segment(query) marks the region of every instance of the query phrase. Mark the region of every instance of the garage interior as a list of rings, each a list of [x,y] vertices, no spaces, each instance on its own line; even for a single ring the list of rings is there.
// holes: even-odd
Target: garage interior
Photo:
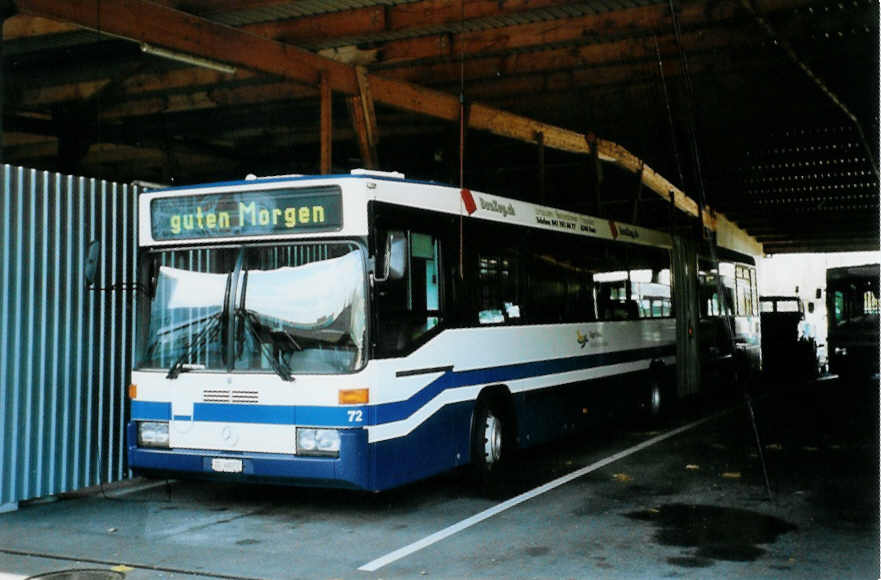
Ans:
[[[133,351],[130,310],[137,283],[131,239],[138,192],[152,188],[287,174],[347,173],[356,167],[386,171],[697,237],[699,221],[745,253],[768,255],[866,251],[879,250],[879,3],[875,0],[88,0],[0,0],[2,27],[0,93],[0,180],[17,195],[2,200],[0,295],[0,381],[16,388],[0,391],[0,423],[22,427],[0,433],[0,570],[31,574],[56,567],[125,565],[130,577],[286,577],[292,551],[303,549],[301,574],[348,576],[366,561],[411,542],[416,530],[433,531],[495,506],[451,476],[375,496],[243,486],[153,482],[124,499],[109,488],[129,478],[123,452],[127,376]],[[878,572],[878,375],[853,396],[836,397],[837,379],[789,383],[747,412],[740,407],[705,429],[606,467],[562,490],[550,517],[533,504],[487,536],[494,545],[525,546],[522,553],[486,551],[466,533],[380,573],[382,577],[638,576],[687,574],[758,577],[865,577]],[[664,535],[687,503],[699,504],[715,519],[718,507],[781,519],[781,540],[753,538],[671,552]],[[602,432],[589,443],[568,441],[548,456],[531,454],[504,497],[518,494],[649,437],[642,428]],[[93,290],[81,272],[91,234],[111,256]],[[641,527],[660,529],[636,559],[626,543]],[[339,529],[354,533],[348,545],[325,544]],[[581,544],[587,515],[600,535]],[[524,520],[557,525],[556,531],[520,525]],[[382,550],[368,522],[384,530]],[[340,559],[327,568],[328,545]],[[44,390],[26,388],[47,377]]]
[[[3,52],[3,163],[124,182],[137,180],[174,185],[242,178],[246,175],[344,173],[357,166],[404,173],[411,178],[437,181],[664,229],[671,222],[665,201],[677,189],[676,205],[693,215],[706,210],[708,226],[720,212],[771,253],[878,249],[878,4],[872,0],[726,0],[653,2],[649,0],[513,0],[378,2],[369,1],[195,0],[54,2],[50,0],[4,1]]]

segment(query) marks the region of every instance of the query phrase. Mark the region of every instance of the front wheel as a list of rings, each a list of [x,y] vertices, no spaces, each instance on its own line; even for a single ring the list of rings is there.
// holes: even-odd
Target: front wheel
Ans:
[[[472,465],[479,474],[488,474],[493,471],[497,471],[500,466],[505,448],[504,426],[502,417],[488,406],[485,401],[479,400],[475,406],[472,439]]]
[[[471,441],[470,448],[472,481],[480,495],[494,499],[505,495],[510,483],[512,474],[509,469],[513,464],[514,434],[513,412],[505,405],[504,399],[496,398],[480,398],[476,403],[472,414]]]

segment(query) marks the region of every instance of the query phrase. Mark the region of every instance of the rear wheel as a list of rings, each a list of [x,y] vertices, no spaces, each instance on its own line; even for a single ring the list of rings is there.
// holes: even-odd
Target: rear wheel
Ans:
[[[670,400],[671,394],[659,372],[650,372],[648,375],[639,395],[639,402],[640,412],[642,420],[649,424],[655,425],[661,423],[668,413],[672,401]]]
[[[648,409],[650,417],[655,418],[660,417],[665,409],[665,403],[661,386],[659,381],[655,379],[649,382]]]

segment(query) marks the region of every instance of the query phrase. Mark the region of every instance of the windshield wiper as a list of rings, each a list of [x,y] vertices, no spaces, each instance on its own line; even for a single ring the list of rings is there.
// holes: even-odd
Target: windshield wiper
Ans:
[[[261,351],[268,360],[274,371],[285,381],[294,381],[290,367],[282,360],[275,356],[272,350],[270,342],[261,337],[257,327],[259,323],[254,313],[243,308],[236,308],[236,315],[242,319],[245,325],[259,346]],[[295,341],[291,337],[291,342],[298,347]]]
[[[177,326],[160,331],[156,333],[157,337],[166,335],[172,333],[177,333],[177,332],[204,322],[208,322],[217,317],[223,312],[221,311],[190,320],[182,323]]]
[[[223,316],[222,311],[201,319],[207,321],[204,327],[199,333],[185,348],[183,352],[170,368],[166,378],[171,379],[176,379],[179,374],[184,370],[184,360],[192,354],[193,350],[200,347],[216,337],[221,326],[220,322]]]
[[[162,341],[162,338],[170,334],[176,333],[196,325],[203,323],[209,323],[221,314],[221,312],[217,312],[212,314],[193,319],[174,327],[156,333],[146,350],[146,357],[150,358]]]

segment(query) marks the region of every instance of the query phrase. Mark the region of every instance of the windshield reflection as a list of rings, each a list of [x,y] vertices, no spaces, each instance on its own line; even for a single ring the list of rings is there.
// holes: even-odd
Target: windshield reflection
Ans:
[[[365,296],[363,256],[360,251],[353,251],[340,257],[293,267],[288,266],[269,270],[246,270],[243,288],[243,308],[256,328],[251,334],[254,341],[271,343],[272,355],[295,372],[299,369],[308,368],[312,372],[345,372],[361,366],[365,340]],[[237,357],[236,368],[265,368],[267,354],[258,344],[252,344]]]
[[[220,360],[220,345],[211,341],[199,350],[195,343],[208,325],[216,323],[223,310],[225,291],[229,275],[193,271],[161,265],[157,278],[155,297],[151,306],[149,334],[151,340],[147,348],[146,359],[161,352],[165,357],[178,358],[188,351],[192,351],[189,362],[184,363],[186,368],[205,368],[211,366],[211,359]]]
[[[322,243],[167,251],[156,254],[155,292],[149,307],[149,318],[140,368],[179,369],[173,373],[197,369],[274,371],[287,380],[292,373],[334,373],[355,371],[365,364],[366,328],[366,284],[364,251],[351,242]]]

